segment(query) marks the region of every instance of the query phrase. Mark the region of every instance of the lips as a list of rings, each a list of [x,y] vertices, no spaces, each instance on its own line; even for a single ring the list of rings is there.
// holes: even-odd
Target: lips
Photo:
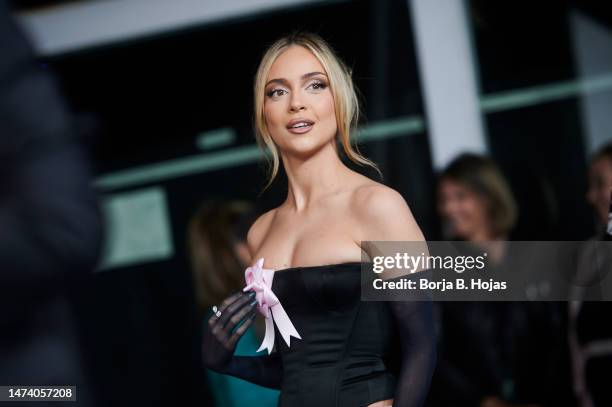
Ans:
[[[298,118],[290,121],[286,126],[288,130],[292,133],[298,134],[302,134],[307,132],[311,130],[315,123],[311,120],[302,118]]]

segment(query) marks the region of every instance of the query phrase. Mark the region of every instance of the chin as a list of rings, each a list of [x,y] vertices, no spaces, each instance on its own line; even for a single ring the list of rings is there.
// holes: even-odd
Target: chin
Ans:
[[[472,234],[472,230],[469,228],[455,228],[454,231],[454,235],[462,239],[466,239]]]
[[[313,155],[322,149],[327,143],[318,140],[308,139],[309,140],[304,139],[302,140],[295,140],[287,146],[287,151],[291,153],[296,155],[303,156]]]

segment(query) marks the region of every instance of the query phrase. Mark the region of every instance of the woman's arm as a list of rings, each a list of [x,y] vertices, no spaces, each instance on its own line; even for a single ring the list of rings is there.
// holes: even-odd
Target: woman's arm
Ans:
[[[272,354],[260,356],[233,356],[229,364],[223,373],[231,375],[268,388],[277,389],[281,389],[283,372],[281,358],[279,352],[272,352]]]
[[[433,317],[433,307],[430,294],[425,291],[419,299],[414,297],[409,301],[389,301],[388,303],[397,325],[401,350],[401,368],[399,374],[393,403],[393,407],[417,407],[423,405],[427,396],[436,361],[436,341]],[[365,245],[364,242],[373,241],[405,242],[408,250],[417,254],[428,251],[424,237],[407,204],[399,193],[383,185],[368,188],[360,195],[358,205],[361,222],[361,232],[359,237],[363,248],[371,258],[377,255],[391,255],[392,253],[377,253],[377,248],[372,245]],[[388,273],[381,278],[400,278],[404,275]],[[429,271],[419,271],[427,279]]]
[[[389,304],[397,324],[401,346],[401,368],[398,379],[393,403],[393,407],[415,407],[423,405],[428,393],[431,379],[436,361],[436,348],[432,307],[431,301],[423,300],[402,302],[390,300]]]

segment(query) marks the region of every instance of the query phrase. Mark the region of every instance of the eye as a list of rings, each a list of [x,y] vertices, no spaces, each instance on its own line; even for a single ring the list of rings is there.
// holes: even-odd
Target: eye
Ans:
[[[283,89],[277,88],[278,89],[273,89],[267,92],[267,96],[270,97],[279,97],[287,93],[287,91]]]
[[[317,81],[313,81],[307,88],[308,89],[316,90],[317,91],[324,90],[328,85],[324,82],[320,80],[315,80]]]

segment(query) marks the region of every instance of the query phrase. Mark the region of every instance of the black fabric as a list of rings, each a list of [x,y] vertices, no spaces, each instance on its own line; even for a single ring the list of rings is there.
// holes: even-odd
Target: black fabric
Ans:
[[[610,373],[612,366],[612,354],[606,354],[600,356],[588,358],[585,364],[584,373],[587,386],[594,407],[607,407],[612,406],[612,391],[610,391]]]
[[[379,400],[394,399],[393,407],[414,407],[422,405],[427,393],[435,359],[435,345],[431,306],[430,302],[404,302],[360,301],[361,263],[343,263],[326,266],[300,267],[276,271],[272,287],[302,339],[292,337],[288,347],[276,327],[275,353],[261,357],[241,358],[237,365],[268,377],[281,377],[279,407],[351,407],[366,406]]]
[[[567,324],[566,303],[535,301],[522,302],[500,301],[480,302],[458,301],[436,303],[436,313],[438,317],[438,361],[432,383],[428,407],[478,407],[486,397],[496,397],[510,403],[534,403],[544,406],[571,406],[575,404],[571,388],[571,372],[567,338]],[[515,247],[509,246],[501,262],[487,266],[490,271],[509,273],[522,267],[521,260],[524,256],[514,256]],[[474,255],[477,246],[459,245],[462,255]]]
[[[248,356],[234,356],[231,361],[225,372],[226,373],[265,387],[280,390],[282,386],[283,370],[281,356],[279,352],[273,352],[269,355],[257,356],[256,357]]]
[[[567,342],[566,338],[565,303],[535,302],[442,302],[438,304],[441,328],[438,363],[434,377],[430,397],[430,406],[459,407],[478,407],[486,397],[497,397],[513,403],[534,403],[544,406],[574,406],[574,400],[571,393],[571,381]]]
[[[401,368],[393,406],[420,406],[424,404],[427,397],[436,362],[437,350],[436,352],[432,305],[431,301],[421,301],[406,302],[392,301],[388,303],[392,311],[399,330],[399,340],[401,348]]]

